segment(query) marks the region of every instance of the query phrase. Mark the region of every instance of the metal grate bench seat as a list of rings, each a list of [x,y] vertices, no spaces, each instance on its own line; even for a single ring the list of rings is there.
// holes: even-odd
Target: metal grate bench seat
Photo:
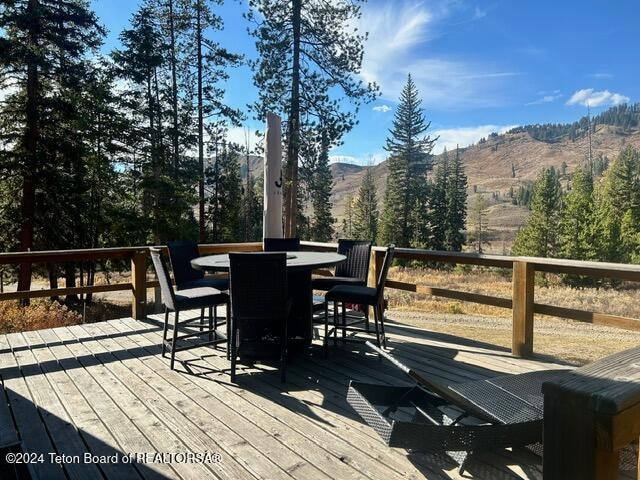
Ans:
[[[347,401],[369,426],[373,428],[388,446],[413,450],[446,453],[458,463],[462,472],[469,454],[475,451],[531,445],[542,441],[542,421],[543,417],[541,384],[565,374],[568,370],[552,370],[502,376],[447,386],[434,383],[403,364],[388,353],[368,342],[368,346],[390,361],[405,373],[416,383],[412,386],[395,386],[350,382],[347,395]]]

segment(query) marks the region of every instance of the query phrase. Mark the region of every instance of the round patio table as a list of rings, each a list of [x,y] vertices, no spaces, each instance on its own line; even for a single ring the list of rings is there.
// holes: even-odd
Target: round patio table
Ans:
[[[288,321],[288,333],[290,337],[302,339],[303,346],[310,346],[313,336],[313,314],[312,271],[319,268],[331,267],[346,261],[346,256],[331,252],[318,252],[296,251],[294,252],[286,252],[287,258],[288,294],[292,301],[291,312]],[[229,271],[230,264],[228,253],[208,256],[199,257],[191,261],[192,268],[212,272],[220,272]]]

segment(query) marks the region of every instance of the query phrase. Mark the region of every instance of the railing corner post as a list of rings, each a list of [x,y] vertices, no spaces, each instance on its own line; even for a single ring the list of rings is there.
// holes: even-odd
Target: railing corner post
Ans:
[[[133,296],[132,301],[132,317],[137,320],[143,319],[146,317],[147,289],[147,281],[146,277],[147,269],[147,251],[136,251],[131,258],[131,280]]]
[[[513,287],[512,310],[513,314],[512,331],[512,355],[519,357],[530,357],[533,353],[533,334],[534,312],[534,291],[535,269],[533,265],[525,261],[514,260],[513,267]]]

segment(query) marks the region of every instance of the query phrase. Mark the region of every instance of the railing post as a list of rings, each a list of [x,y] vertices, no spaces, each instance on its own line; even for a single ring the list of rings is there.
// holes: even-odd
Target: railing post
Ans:
[[[370,271],[369,285],[375,288],[379,277],[381,272],[384,259],[384,252],[382,251],[372,250],[373,259],[372,266],[373,267]]]
[[[134,253],[131,259],[131,279],[133,295],[132,302],[132,318],[139,320],[145,318],[145,309],[147,301],[147,283],[146,279],[147,265],[147,255],[146,251],[139,251]]]
[[[512,335],[512,355],[519,357],[528,357],[532,355],[533,351],[533,332],[534,310],[534,279],[535,270],[533,265],[523,261],[516,260],[513,264],[513,300],[512,310],[513,314]]]

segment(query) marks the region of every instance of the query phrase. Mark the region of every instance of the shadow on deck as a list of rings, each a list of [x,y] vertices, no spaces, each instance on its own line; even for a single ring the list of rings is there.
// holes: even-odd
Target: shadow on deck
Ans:
[[[308,355],[292,357],[285,384],[280,383],[278,373],[269,364],[239,365],[238,385],[230,384],[225,350],[206,347],[178,353],[178,371],[169,370],[167,360],[160,357],[161,320],[154,315],[145,321],[126,319],[0,336],[0,375],[6,400],[0,408],[0,447],[20,441],[25,452],[44,454],[44,462],[29,465],[33,475],[42,478],[274,478],[325,479],[460,478],[456,464],[446,457],[387,448],[372,430],[362,422],[346,402],[348,380],[402,385],[405,381],[400,372],[354,343],[331,349],[330,359],[324,360],[318,341]],[[551,368],[556,365],[512,358],[507,351],[486,344],[392,323],[388,324],[389,350],[400,359],[431,378],[446,383],[463,382],[503,374]],[[479,453],[469,464],[463,478],[504,479],[542,477],[540,458],[529,451],[504,451]],[[183,457],[166,458],[140,457],[131,463],[121,460],[128,455],[156,454],[183,452]],[[84,463],[85,453],[120,459],[118,463]],[[185,461],[187,452],[212,454],[202,463]],[[49,451],[70,456],[70,462],[59,465],[50,461]]]

